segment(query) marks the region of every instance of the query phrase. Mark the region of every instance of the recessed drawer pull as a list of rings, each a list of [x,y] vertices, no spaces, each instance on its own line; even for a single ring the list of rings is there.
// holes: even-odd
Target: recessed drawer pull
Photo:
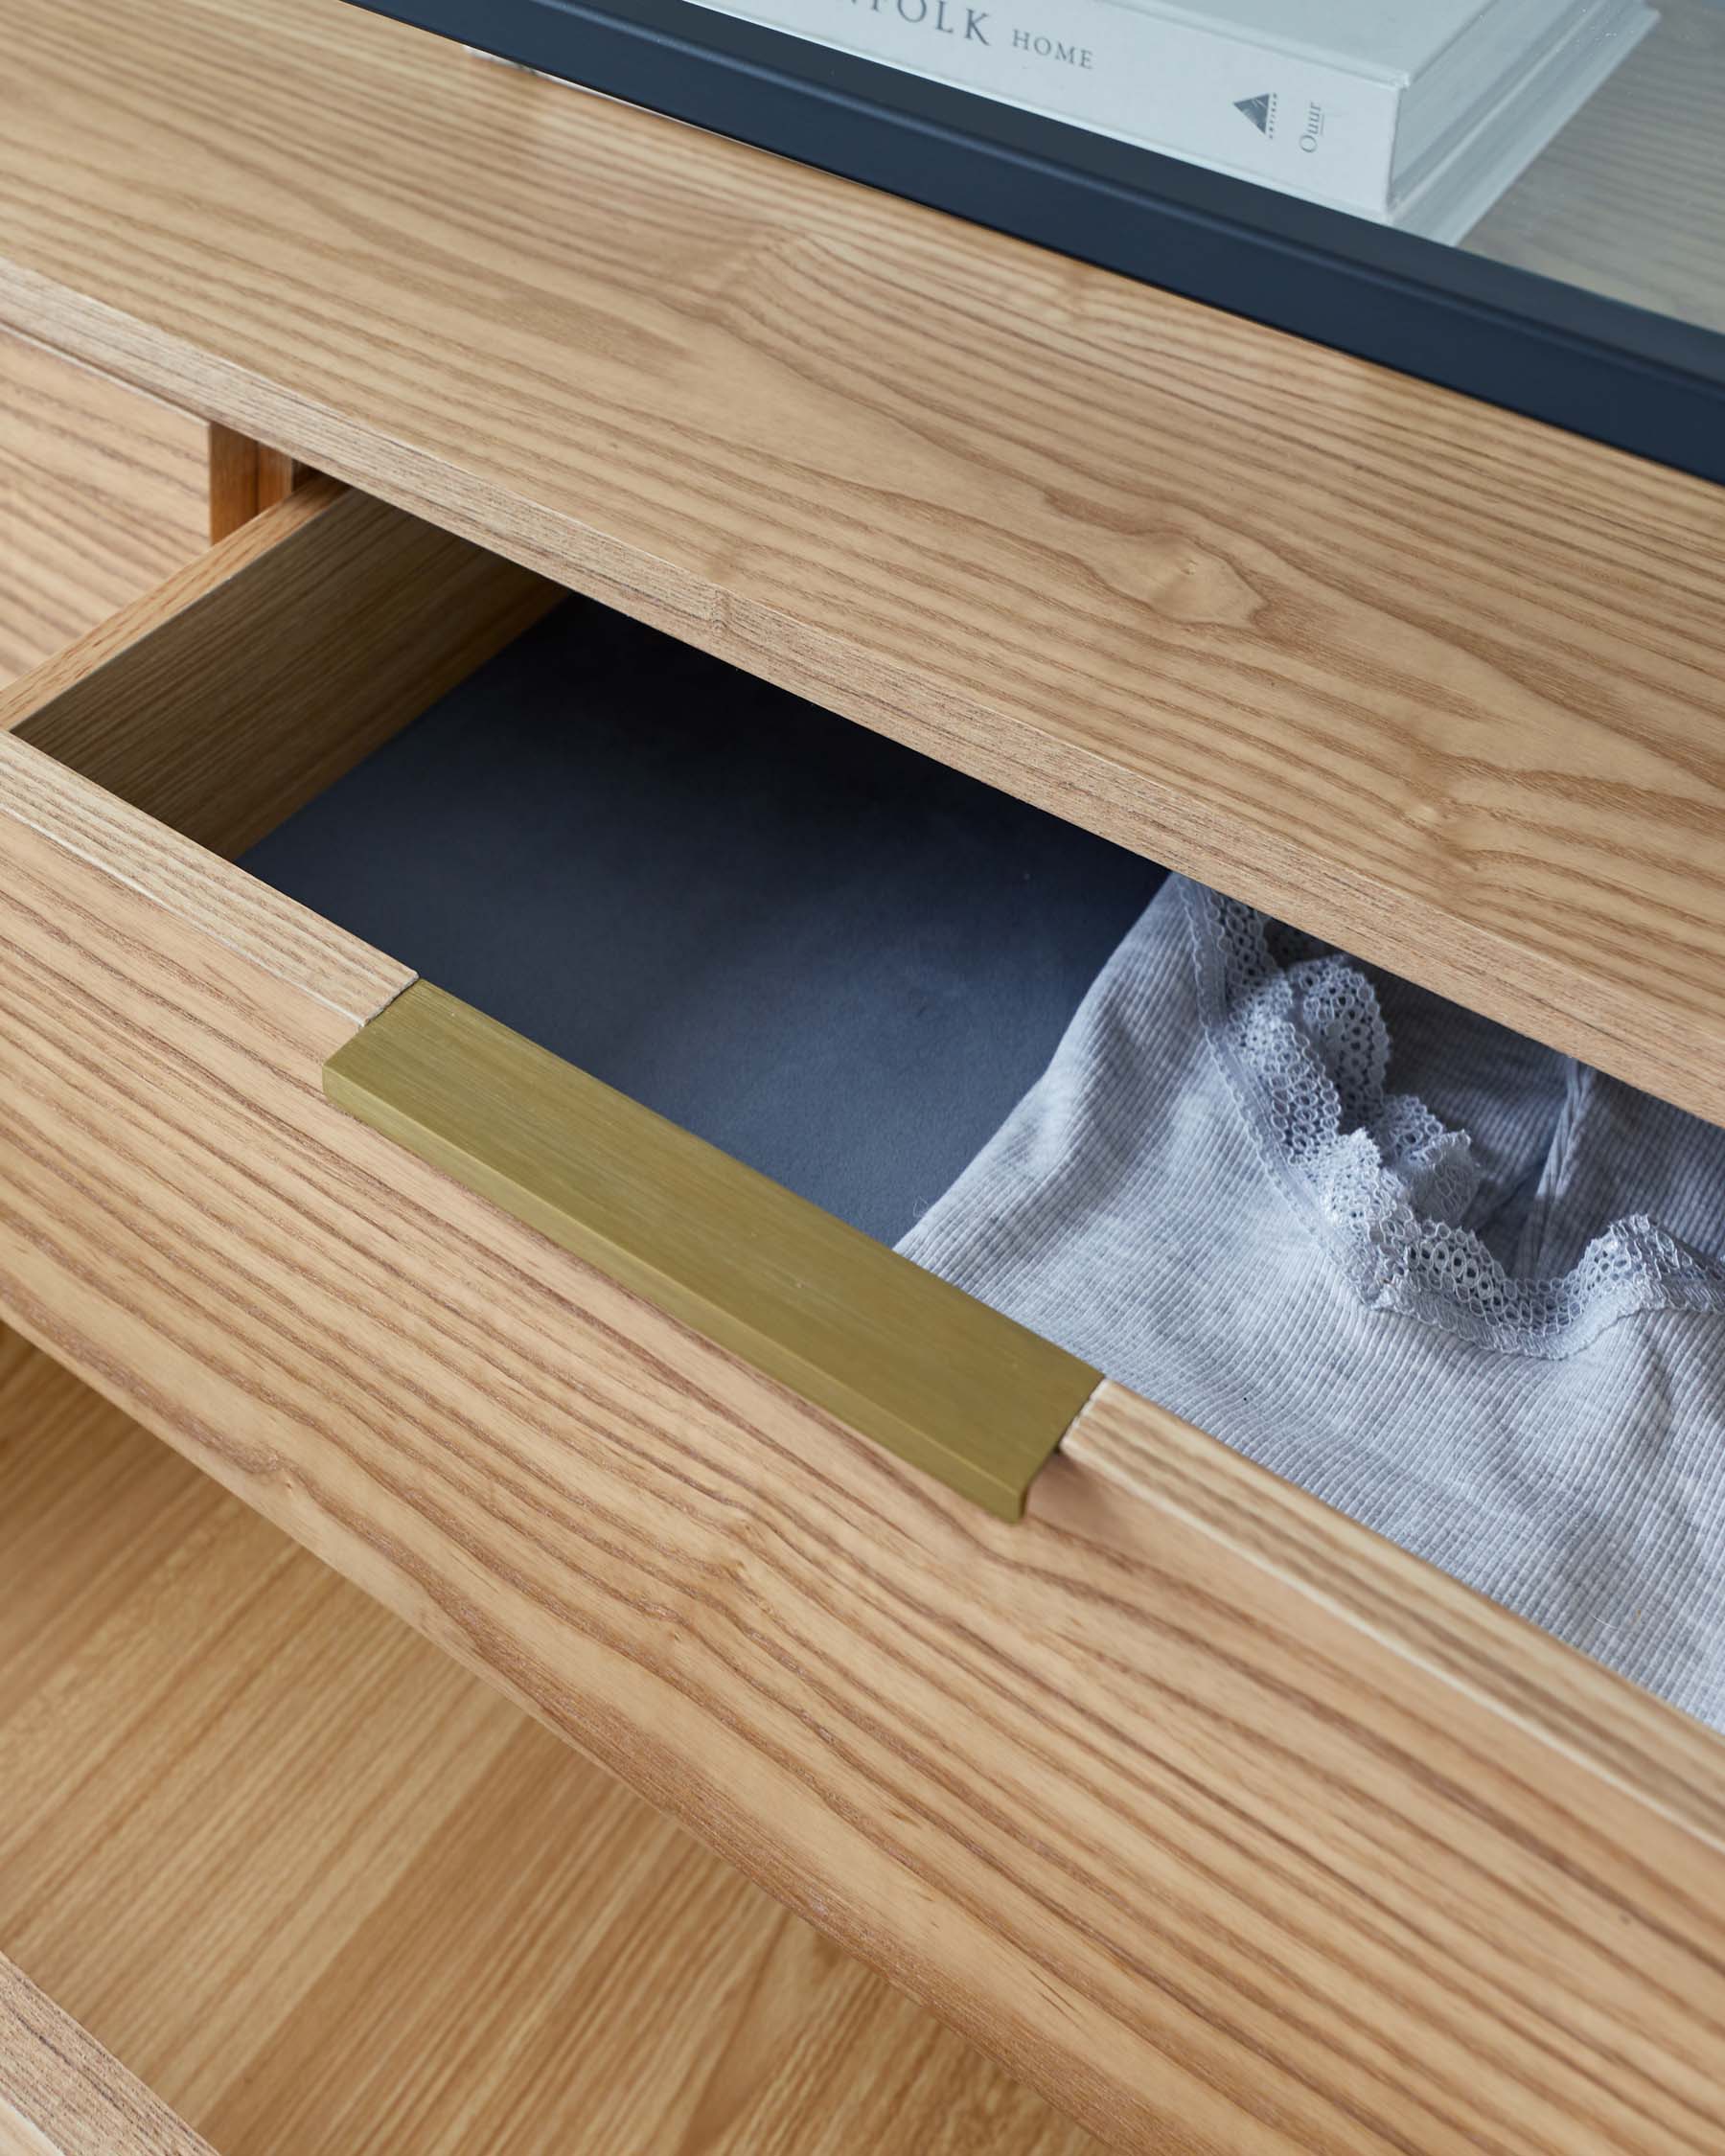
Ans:
[[[1018,1519],[1029,1485],[1100,1381],[1095,1370],[752,1169],[442,991],[421,981],[403,992],[324,1066],[324,1090],[334,1103],[581,1258],[1001,1518]]]

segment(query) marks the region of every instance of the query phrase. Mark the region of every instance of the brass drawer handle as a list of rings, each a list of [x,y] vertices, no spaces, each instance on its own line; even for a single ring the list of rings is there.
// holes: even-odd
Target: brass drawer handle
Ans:
[[[428,983],[414,984],[339,1049],[323,1069],[330,1100],[622,1284],[1000,1517],[1018,1519],[1029,1485],[1100,1380],[1097,1371],[773,1181]]]

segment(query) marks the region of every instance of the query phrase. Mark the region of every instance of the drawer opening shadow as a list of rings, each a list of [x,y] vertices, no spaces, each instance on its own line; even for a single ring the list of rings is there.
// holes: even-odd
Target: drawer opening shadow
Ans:
[[[473,1006],[867,1233],[894,1243],[954,1181],[1041,1074],[1087,989],[1163,879],[1155,864],[598,605],[570,598],[245,854],[245,868]]]

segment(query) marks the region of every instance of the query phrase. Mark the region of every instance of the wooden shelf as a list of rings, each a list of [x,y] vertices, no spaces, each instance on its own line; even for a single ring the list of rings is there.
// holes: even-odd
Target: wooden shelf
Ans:
[[[695,2155],[1087,2156],[1097,2145],[651,1809],[14,1336],[0,1334],[0,1942],[31,1978],[226,2156],[252,2151],[577,2147],[589,2156]]]

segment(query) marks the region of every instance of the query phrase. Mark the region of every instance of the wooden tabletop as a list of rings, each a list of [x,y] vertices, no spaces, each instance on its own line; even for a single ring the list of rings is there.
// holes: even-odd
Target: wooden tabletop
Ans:
[[[0,0],[0,319],[283,448],[1697,1110],[1725,1119],[1725,492],[923,210],[512,70],[329,0]]]

